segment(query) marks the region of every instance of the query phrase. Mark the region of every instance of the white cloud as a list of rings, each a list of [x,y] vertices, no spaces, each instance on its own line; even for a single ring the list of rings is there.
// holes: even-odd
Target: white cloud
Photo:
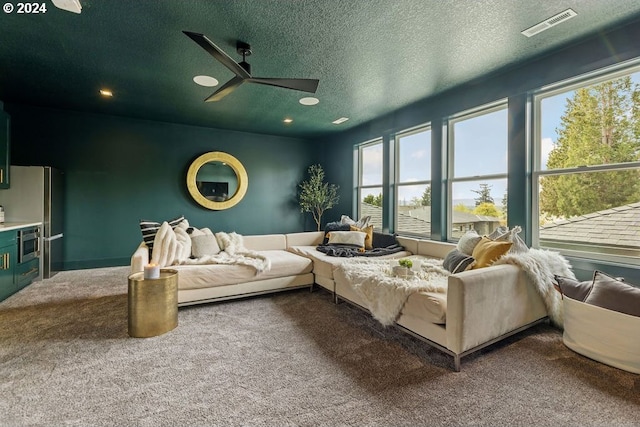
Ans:
[[[554,141],[550,138],[542,138],[541,143],[541,165],[542,169],[546,169],[546,166],[549,156],[550,153],[555,147]]]
[[[411,153],[410,157],[413,158],[419,159],[424,158],[427,156],[427,151],[425,150],[419,150]]]

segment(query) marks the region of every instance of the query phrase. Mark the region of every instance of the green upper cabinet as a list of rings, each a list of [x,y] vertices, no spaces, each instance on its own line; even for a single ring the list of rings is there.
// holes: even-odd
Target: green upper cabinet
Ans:
[[[10,142],[9,138],[10,132],[9,125],[10,127],[9,116],[4,110],[3,103],[0,102],[0,189],[4,189],[9,188],[10,183],[9,181],[10,159]]]

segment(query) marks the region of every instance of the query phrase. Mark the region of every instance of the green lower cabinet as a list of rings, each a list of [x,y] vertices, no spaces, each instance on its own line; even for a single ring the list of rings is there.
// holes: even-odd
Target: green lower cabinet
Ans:
[[[20,264],[16,264],[14,273],[15,287],[16,291],[21,289],[28,285],[35,279],[39,276],[39,258],[34,258],[34,259]]]
[[[15,285],[14,277],[14,273],[17,257],[17,244],[15,240],[15,232],[14,234],[13,245],[0,247],[0,300],[3,300],[18,290]],[[1,235],[6,233],[0,233]],[[0,240],[4,240],[1,237]]]
[[[39,277],[39,258],[35,258],[22,263],[18,263],[18,246],[17,242],[18,230],[0,232],[0,302],[30,284]]]

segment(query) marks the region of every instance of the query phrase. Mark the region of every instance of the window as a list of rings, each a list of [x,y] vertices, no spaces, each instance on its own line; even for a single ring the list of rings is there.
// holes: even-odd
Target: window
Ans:
[[[396,136],[396,156],[397,160],[396,173],[397,192],[395,214],[395,231],[404,234],[415,234],[423,236],[430,236],[431,210],[431,130],[427,126],[419,129],[402,133]]]
[[[576,83],[565,84],[541,91],[534,96],[534,171],[533,175],[534,199],[534,244],[541,247],[558,249],[565,254],[640,265],[640,67],[617,70]]]
[[[359,166],[359,183],[357,188],[358,198],[360,202],[359,211],[359,217],[371,216],[371,223],[375,229],[382,230],[382,219],[383,169],[383,147],[382,140],[377,140],[372,142],[361,145],[358,150]]]
[[[448,239],[456,239],[469,230],[474,229],[480,234],[489,234],[497,227],[506,223],[507,161],[508,137],[507,107],[505,101],[456,116],[449,120],[448,131],[449,150],[448,195]]]

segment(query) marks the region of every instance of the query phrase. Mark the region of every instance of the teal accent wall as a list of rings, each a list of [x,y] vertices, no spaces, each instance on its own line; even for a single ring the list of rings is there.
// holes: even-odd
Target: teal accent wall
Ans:
[[[355,145],[381,137],[387,138],[400,131],[431,122],[432,126],[432,239],[446,240],[446,196],[440,193],[446,189],[446,154],[443,150],[442,142],[446,137],[446,130],[442,127],[448,116],[503,99],[508,99],[509,133],[509,225],[527,225],[531,219],[530,168],[527,147],[528,124],[526,119],[528,94],[532,90],[602,68],[640,57],[640,26],[633,23],[605,33],[601,33],[535,59],[483,77],[428,99],[419,102],[335,136],[314,140],[314,146],[323,147],[317,154],[318,160],[325,168],[327,180],[340,185],[340,205],[326,216],[325,221],[339,219],[341,213],[356,215],[351,206],[358,206],[353,189],[356,163],[351,161]],[[625,277],[630,281],[640,284],[640,269],[623,267],[587,260],[569,258],[578,277],[582,279],[591,278],[594,269],[601,269]],[[523,227],[527,242],[531,244],[531,231]]]
[[[141,241],[139,219],[146,219],[160,222],[183,214],[194,227],[208,227],[214,231],[237,232],[244,235],[295,232],[314,229],[312,217],[300,213],[296,197],[298,184],[304,179],[307,167],[313,162],[314,152],[306,140],[238,132],[160,122],[10,104],[4,104],[12,119],[12,163],[18,165],[49,165],[64,171],[66,187],[64,241],[64,269],[72,269],[129,264],[131,255]],[[186,176],[189,165],[197,156],[210,151],[223,151],[235,156],[247,170],[249,181],[248,191],[243,200],[232,209],[211,212],[193,201],[186,187]]]

